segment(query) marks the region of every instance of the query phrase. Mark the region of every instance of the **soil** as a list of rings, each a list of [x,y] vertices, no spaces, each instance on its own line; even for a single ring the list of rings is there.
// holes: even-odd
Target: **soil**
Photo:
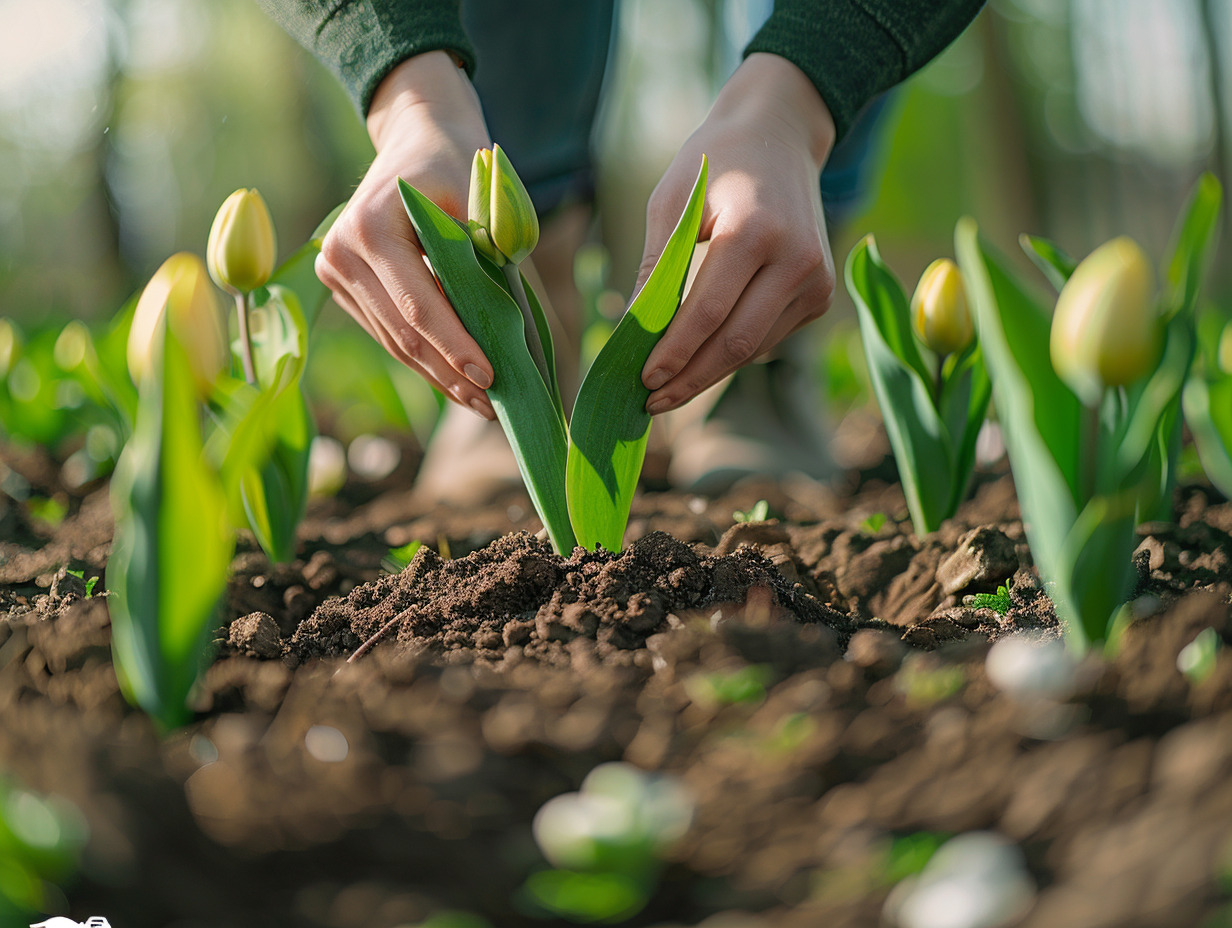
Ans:
[[[904,839],[993,830],[1019,846],[1036,893],[1014,925],[1036,927],[1225,925],[1232,837],[1232,651],[1223,648],[1209,677],[1195,684],[1177,669],[1177,653],[1206,627],[1232,643],[1232,506],[1203,484],[1178,489],[1175,521],[1141,528],[1137,614],[1114,658],[1086,660],[1070,695],[1057,701],[1015,699],[991,684],[983,660],[993,642],[1018,630],[1056,637],[1057,621],[1031,566],[1010,478],[1000,466],[979,474],[971,500],[934,535],[912,535],[891,461],[880,452],[833,483],[749,480],[718,499],[649,490],[636,499],[625,552],[557,555],[540,539],[528,500],[517,490],[477,511],[419,508],[407,493],[407,472],[312,505],[296,562],[274,567],[245,539],[234,562],[215,659],[205,676],[195,723],[164,738],[121,698],[110,659],[106,595],[86,595],[85,580],[104,574],[111,530],[105,486],[67,495],[46,455],[7,448],[0,471],[70,505],[58,527],[34,521],[24,506],[0,494],[0,768],[28,788],[73,802],[90,829],[76,875],[48,905],[79,920],[104,914],[116,928],[281,925],[378,928],[415,925],[444,908],[479,914],[501,928],[545,923],[517,902],[528,875],[546,866],[530,832],[533,815],[548,798],[576,789],[592,767],[614,759],[681,778],[697,803],[690,831],[670,851],[655,893],[629,925],[878,926],[898,873],[891,861]],[[754,664],[759,686],[735,700],[705,684]],[[390,546],[427,542],[402,573],[381,570]],[[1007,613],[972,605],[970,596],[1008,585]],[[765,522],[732,522],[761,498],[777,517]]]

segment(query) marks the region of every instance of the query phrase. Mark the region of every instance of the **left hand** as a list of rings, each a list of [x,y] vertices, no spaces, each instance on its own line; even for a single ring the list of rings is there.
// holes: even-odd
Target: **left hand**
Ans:
[[[653,415],[679,407],[747,362],[771,349],[791,332],[827,311],[835,285],[835,271],[826,234],[818,178],[835,139],[833,119],[813,84],[794,64],[774,54],[750,54],[724,87],[706,119],[682,147],[650,198],[647,213],[647,238],[636,290],[640,290],[662,251],[687,200],[704,152],[710,161],[709,182],[699,238],[710,245],[684,302],[643,368],[642,381],[652,392],[645,407]]]

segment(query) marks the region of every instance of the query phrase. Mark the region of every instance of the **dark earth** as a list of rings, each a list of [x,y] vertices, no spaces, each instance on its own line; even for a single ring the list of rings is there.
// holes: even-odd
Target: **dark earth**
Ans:
[[[563,559],[532,534],[539,526],[520,491],[476,511],[422,508],[408,494],[410,463],[378,484],[350,483],[338,498],[312,504],[295,563],[272,567],[248,539],[241,539],[196,722],[166,738],[121,699],[110,659],[106,594],[86,596],[84,580],[104,574],[112,532],[105,487],[68,495],[44,452],[6,449],[0,461],[42,495],[65,498],[70,513],[56,528],[33,519],[18,501],[0,494],[0,767],[27,789],[71,800],[90,829],[75,876],[52,896],[61,915],[105,915],[115,928],[294,925],[339,928],[414,926],[443,909],[476,913],[498,928],[546,923],[517,901],[528,874],[547,866],[530,833],[534,814],[547,799],[575,789],[596,764],[616,760],[679,777],[697,800],[693,826],[671,850],[656,891],[630,925],[877,927],[899,871],[893,861],[904,840],[992,830],[1020,847],[1036,894],[1015,925],[1037,928],[1232,926],[1232,651],[1220,650],[1213,672],[1197,683],[1178,670],[1177,654],[1206,627],[1232,642],[1232,505],[1203,483],[1180,486],[1173,521],[1141,527],[1136,614],[1114,657],[1083,663],[1071,695],[1054,702],[1011,697],[991,683],[983,661],[993,641],[1019,630],[1056,637],[1056,619],[1031,565],[1010,479],[1002,464],[981,472],[961,513],[929,537],[912,535],[891,461],[880,455],[832,482],[749,480],[718,499],[658,490],[638,495],[623,554],[577,552]],[[704,682],[728,679],[752,665],[759,683],[745,697],[725,700]],[[380,567],[391,546],[426,542],[407,569],[391,576]],[[1005,614],[970,603],[1004,583],[1010,595]],[[732,519],[762,498],[776,517],[761,523]]]

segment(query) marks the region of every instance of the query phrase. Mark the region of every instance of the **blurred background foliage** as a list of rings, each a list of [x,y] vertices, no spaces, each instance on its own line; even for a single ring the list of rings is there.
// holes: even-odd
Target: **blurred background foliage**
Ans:
[[[106,319],[173,250],[203,251],[210,220],[222,198],[239,186],[258,186],[274,213],[284,256],[302,241],[332,206],[346,198],[372,154],[362,123],[332,78],[246,0],[0,0],[0,313],[28,327],[64,318]],[[1232,0],[994,0],[962,38],[895,96],[879,155],[885,167],[864,211],[832,234],[838,264],[858,236],[874,230],[889,262],[909,281],[936,255],[951,254],[954,221],[969,212],[1003,251],[1014,252],[1021,230],[1050,236],[1078,255],[1119,232],[1133,235],[1153,254],[1161,253],[1184,195],[1204,167],[1226,180],[1228,51],[1232,33]],[[628,294],[640,255],[644,200],[678,145],[702,117],[767,1],[759,0],[623,0],[598,145],[603,213],[595,235],[611,252],[609,286]],[[829,326],[851,317],[840,286]],[[1213,295],[1227,292],[1226,262],[1218,261]],[[324,323],[342,325],[341,313],[334,308]]]

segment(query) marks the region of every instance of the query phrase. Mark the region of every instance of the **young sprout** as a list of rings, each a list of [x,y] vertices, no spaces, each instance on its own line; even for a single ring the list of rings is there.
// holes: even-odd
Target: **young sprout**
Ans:
[[[235,298],[240,339],[242,364],[246,381],[252,384],[257,382],[253,360],[248,317],[251,291],[265,284],[274,271],[276,252],[275,234],[271,217],[258,190],[241,188],[230,195],[221,206],[212,225],[207,242],[207,260],[211,277],[223,289]]]
[[[1154,279],[1149,259],[1133,239],[1122,236],[1100,246],[1079,264],[1059,295],[1051,327],[1050,352],[1054,369],[1088,407],[1098,405],[1105,388],[1129,385],[1151,370],[1158,359],[1162,340],[1161,321],[1154,298]]]
[[[134,381],[139,384],[155,365],[152,355],[164,318],[180,344],[184,347],[199,395],[206,396],[224,366],[226,348],[222,322],[215,297],[209,285],[205,267],[197,256],[189,253],[179,253],[168,258],[156,272],[141,294],[134,312],[127,348],[128,367]]]

